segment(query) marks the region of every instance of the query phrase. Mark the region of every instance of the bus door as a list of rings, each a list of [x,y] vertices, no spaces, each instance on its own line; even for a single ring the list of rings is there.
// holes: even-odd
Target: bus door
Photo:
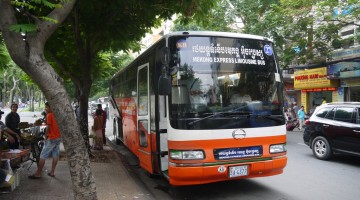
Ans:
[[[149,66],[150,65],[146,64],[139,67],[137,73],[137,95],[138,93],[137,106],[138,110],[137,115],[137,130],[139,146],[138,153],[140,164],[140,166],[152,174],[153,170],[151,148],[150,113],[149,82]]]

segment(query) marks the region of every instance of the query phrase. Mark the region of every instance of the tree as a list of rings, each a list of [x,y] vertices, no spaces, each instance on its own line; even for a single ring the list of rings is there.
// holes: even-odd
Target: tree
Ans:
[[[175,0],[155,2],[145,0],[125,1],[121,0],[109,1],[85,0],[78,0],[73,10],[63,24],[50,39],[46,46],[48,58],[54,61],[54,65],[59,69],[58,73],[65,79],[70,79],[74,85],[75,91],[75,97],[79,103],[81,132],[90,153],[90,148],[88,135],[88,101],[92,85],[95,80],[103,79],[116,69],[112,67],[109,56],[106,55],[110,49],[113,52],[135,50],[139,50],[139,46],[138,41],[155,26],[159,25],[162,20],[170,18],[174,13],[178,12],[185,13],[184,19],[197,16],[205,13],[207,8],[213,6],[212,1],[201,0],[185,1],[180,1]],[[197,11],[196,15],[193,14]]]
[[[73,182],[73,186],[75,195],[75,199],[96,199],[95,183],[90,168],[90,161],[83,141],[81,137],[81,133],[74,116],[70,101],[63,85],[63,81],[44,57],[44,47],[47,40],[55,31],[60,24],[67,16],[75,3],[75,0],[65,2],[61,2],[46,16],[59,22],[55,23],[49,21],[36,18],[35,23],[37,30],[36,32],[30,32],[26,33],[26,39],[21,33],[13,31],[13,26],[18,24],[17,14],[14,8],[11,4],[10,0],[0,0],[0,28],[7,48],[14,62],[38,84],[52,107],[62,135],[64,144],[69,161],[71,177]]]
[[[6,46],[13,60],[41,89],[52,107],[61,132],[70,168],[70,172],[73,184],[75,199],[96,199],[95,183],[91,172],[89,158],[80,129],[75,118],[69,97],[65,89],[63,80],[47,60],[44,53],[45,44],[58,28],[69,28],[60,25],[71,12],[76,0],[70,0],[66,1],[62,0],[55,4],[46,0],[38,1],[20,1],[0,0],[0,26]],[[197,17],[194,13],[204,14],[212,5],[212,1],[203,0],[185,1],[177,1],[173,0],[156,3],[149,1],[133,1],[129,2],[119,1],[82,1],[78,5],[70,17],[73,17],[71,23],[77,23],[83,19],[83,23],[71,28],[81,28],[81,32],[75,30],[75,38],[74,43],[78,53],[73,59],[78,59],[81,64],[86,67],[73,72],[88,74],[91,69],[92,63],[98,52],[107,49],[112,49],[116,50],[127,49],[146,32],[161,19],[169,17],[177,12],[185,13],[188,17]],[[87,91],[92,79],[83,81],[89,85],[80,85]],[[62,46],[56,46],[60,49],[67,47],[67,43]],[[89,79],[91,75],[85,75],[83,79]],[[63,39],[72,35],[65,33]],[[30,24],[20,24],[30,21]],[[82,34],[86,35],[81,39]],[[111,28],[115,31],[110,32]],[[101,12],[105,10],[109,12]]]
[[[175,20],[174,24],[173,31],[190,31],[188,30],[197,31],[217,31],[230,32],[234,32],[238,31],[237,22],[237,18],[235,10],[229,5],[228,0],[217,0],[214,5],[208,12],[206,18],[194,18],[190,20],[184,20],[181,16]]]
[[[359,37],[360,3],[355,0],[344,1],[332,0],[278,0],[262,1],[240,0],[229,0],[233,4],[237,11],[237,15],[243,20],[245,26],[243,30],[247,33],[262,35],[271,38],[275,41],[282,67],[286,68],[292,64],[297,65],[301,64],[320,63],[325,61],[331,51],[335,48],[346,47],[350,41],[354,41]],[[339,34],[339,30],[350,25],[356,27],[354,37],[342,39]]]

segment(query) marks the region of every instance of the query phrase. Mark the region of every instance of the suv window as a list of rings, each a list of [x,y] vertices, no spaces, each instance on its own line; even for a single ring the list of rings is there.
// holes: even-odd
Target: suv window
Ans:
[[[317,118],[318,117],[324,118],[330,109],[333,109],[328,107],[327,107],[325,108],[321,108],[316,114]]]
[[[351,123],[352,121],[352,116],[354,109],[355,108],[343,107],[338,107],[336,110],[334,120],[340,121],[347,122]]]
[[[355,109],[357,110],[356,115],[356,124],[360,124],[360,108]]]
[[[332,119],[334,118],[335,112],[335,108],[333,108],[332,110],[331,108],[331,112],[330,110],[325,118],[333,120]]]

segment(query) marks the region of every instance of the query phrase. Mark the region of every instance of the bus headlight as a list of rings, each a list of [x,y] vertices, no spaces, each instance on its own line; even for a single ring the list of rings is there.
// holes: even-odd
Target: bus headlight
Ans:
[[[286,152],[286,148],[285,144],[276,144],[274,145],[270,145],[270,153],[279,153]]]
[[[204,159],[204,152],[201,150],[170,150],[170,158],[176,160],[195,160]]]

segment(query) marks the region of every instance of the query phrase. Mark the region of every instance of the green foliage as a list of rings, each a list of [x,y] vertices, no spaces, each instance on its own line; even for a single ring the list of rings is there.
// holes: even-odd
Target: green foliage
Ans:
[[[145,0],[124,1],[122,0],[108,1],[86,0],[78,0],[72,12],[63,25],[55,32],[46,45],[46,57],[56,69],[57,72],[65,79],[71,79],[74,83],[73,87],[66,87],[80,89],[89,84],[95,86],[90,93],[94,94],[99,91],[108,90],[109,79],[119,68],[113,63],[114,57],[112,52],[117,52],[121,51],[126,52],[140,50],[139,40],[155,26],[159,26],[163,19],[168,19],[175,13],[183,13],[183,20],[192,17],[196,18],[199,14],[205,14],[205,10],[202,9],[209,7],[213,1],[201,0],[180,2],[176,0],[157,2]],[[74,91],[79,94],[84,92]]]
[[[282,67],[286,68],[290,65],[307,64],[312,63],[323,62],[334,48],[344,48],[350,46],[354,38],[341,39],[339,33],[340,29],[347,26],[355,20],[360,20],[360,2],[353,0],[348,1],[328,0],[276,0],[262,1],[240,0],[230,0],[237,9],[237,13],[244,22],[245,26],[243,30],[246,33],[262,35],[271,38],[275,41]],[[299,53],[294,51],[295,48],[300,49]],[[340,11],[336,16],[333,11]]]
[[[42,16],[38,18],[45,20],[43,21],[48,21],[54,23],[58,23],[58,21],[54,19],[44,16]]]
[[[54,8],[60,8],[61,6],[61,5],[57,3],[53,3],[49,1],[45,0],[39,0],[21,1],[14,0],[10,2],[12,3],[12,5],[16,7],[20,7],[30,9],[30,10],[41,9],[42,5],[43,6],[53,9]],[[58,2],[60,2],[59,0]]]
[[[4,42],[0,32],[0,70],[5,70],[7,65],[11,62],[11,59]]]
[[[207,6],[212,6],[207,12],[206,17],[189,19],[182,16],[176,19],[174,23],[175,25],[172,30],[175,31],[190,31],[188,30],[197,31],[206,31],[204,30],[215,31],[234,32],[237,30],[231,27],[236,21],[235,9],[229,9],[229,6],[226,0],[216,0]]]
[[[10,28],[11,31],[18,32],[27,33],[36,31],[36,27],[35,24],[14,24],[16,25],[12,25]]]
[[[37,19],[47,21],[54,23],[58,23],[58,21],[49,17],[44,16],[48,14],[50,10],[57,8],[61,8],[62,7],[58,0],[57,1],[37,0],[22,1],[18,1],[14,0],[16,1],[11,1],[11,4],[16,8],[18,19],[18,24],[15,24],[10,27],[10,30],[15,32],[28,33],[34,32],[38,29],[36,27],[35,20],[33,19]],[[59,3],[54,3],[57,2]]]

